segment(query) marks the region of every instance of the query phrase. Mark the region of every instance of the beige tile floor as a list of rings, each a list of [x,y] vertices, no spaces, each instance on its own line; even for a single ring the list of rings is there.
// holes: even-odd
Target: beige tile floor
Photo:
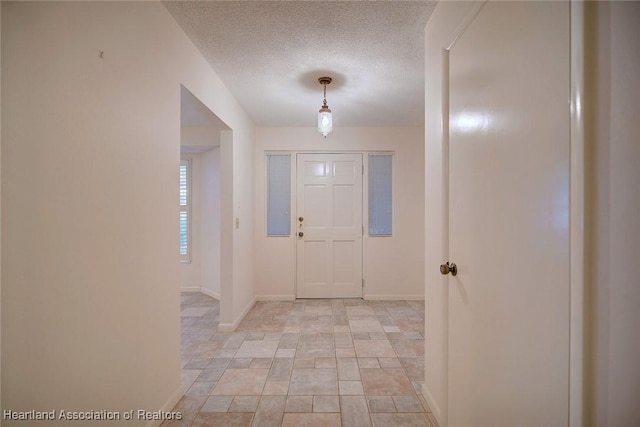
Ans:
[[[234,333],[218,333],[219,301],[199,293],[182,293],[182,380],[186,393],[173,410],[183,413],[182,421],[165,422],[163,426],[292,426],[353,427],[366,426],[383,427],[422,426],[433,427],[437,425],[423,397],[419,394],[424,376],[424,301],[368,301],[345,299],[260,302],[255,304]]]

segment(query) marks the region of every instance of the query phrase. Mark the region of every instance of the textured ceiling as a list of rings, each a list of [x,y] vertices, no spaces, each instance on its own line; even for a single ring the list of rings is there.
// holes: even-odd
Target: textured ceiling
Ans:
[[[317,114],[322,102],[322,87],[317,81],[318,77],[326,75],[334,79],[327,89],[327,101],[333,112],[335,126],[387,126],[422,125],[424,120],[424,28],[436,2],[414,1],[169,1],[163,4],[202,53],[240,103],[259,126],[315,126]]]

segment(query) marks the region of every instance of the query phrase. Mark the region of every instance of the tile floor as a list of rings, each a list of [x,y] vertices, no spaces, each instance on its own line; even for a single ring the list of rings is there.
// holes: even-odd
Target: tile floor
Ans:
[[[288,426],[357,427],[362,426],[385,427],[419,426],[436,427],[436,423],[423,397],[419,394],[424,376],[424,301],[367,301],[346,299],[289,301],[285,302],[257,302],[234,333],[218,333],[219,301],[199,293],[182,293],[182,380],[186,393],[174,409],[183,413],[182,421],[165,422],[162,426]]]

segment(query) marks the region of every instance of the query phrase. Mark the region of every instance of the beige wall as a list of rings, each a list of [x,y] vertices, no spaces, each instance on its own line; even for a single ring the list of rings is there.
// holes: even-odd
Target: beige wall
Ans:
[[[38,409],[99,410],[170,409],[180,393],[178,232],[176,203],[180,132],[180,84],[184,85],[233,130],[222,139],[221,157],[230,159],[221,174],[229,187],[220,191],[230,209],[221,215],[229,226],[234,216],[241,218],[241,229],[223,231],[234,251],[229,266],[223,321],[232,323],[253,300],[253,263],[251,240],[253,217],[253,123],[161,4],[153,2],[2,2],[2,45],[2,404],[4,409],[21,410]]]
[[[201,291],[218,299],[220,298],[220,148],[215,148],[199,155],[200,159],[200,181],[202,185],[199,199],[202,222],[201,232],[202,238],[200,245],[202,267],[201,282]]]
[[[206,151],[196,154],[184,155],[180,157],[190,160],[192,177],[191,181],[192,199],[190,242],[190,262],[181,264],[182,277],[181,290],[186,291],[201,291],[220,300],[220,164],[220,147],[214,147]]]
[[[201,291],[220,300],[220,141],[220,131],[214,127],[200,126],[182,126],[181,131],[181,143],[182,159],[190,159],[191,173],[192,205],[190,239],[190,262],[181,264],[182,277],[181,286],[182,291]]]
[[[587,28],[591,30],[588,35],[587,81],[589,85],[587,94],[588,152],[588,168],[590,175],[587,183],[588,269],[590,305],[590,393],[586,404],[591,426],[603,427],[628,427],[640,425],[640,413],[637,407],[640,400],[640,282],[640,161],[640,54],[640,3],[636,2],[587,3],[588,20]]]
[[[180,267],[181,273],[180,290],[186,292],[199,292],[201,287],[202,273],[201,252],[200,247],[202,239],[201,226],[201,210],[199,207],[199,202],[202,191],[202,184],[199,178],[199,163],[200,155],[189,155],[181,154],[181,159],[189,161],[189,165],[191,172],[191,192],[190,196],[191,210],[189,220],[189,235],[188,240],[189,262],[182,262]]]
[[[241,136],[232,125],[233,131],[233,234],[233,280],[223,284],[231,287],[233,302],[233,312],[231,316],[226,316],[224,304],[221,308],[221,322],[232,322],[230,327],[235,327],[255,302],[254,261],[254,213],[255,157],[254,134],[255,128],[250,128],[251,133],[246,135],[247,144],[236,144],[237,139]],[[223,302],[227,301],[225,295],[230,292],[221,285],[221,297]],[[224,151],[221,151],[221,163],[225,163]],[[226,204],[222,196],[222,206],[232,206]],[[223,149],[225,144],[224,135],[222,141]],[[224,167],[221,166],[221,173],[224,174]],[[224,265],[223,259],[220,265]]]
[[[255,218],[256,294],[259,299],[284,298],[293,298],[295,294],[295,237],[267,237],[265,211],[265,152],[276,150],[292,152],[295,160],[295,152],[394,151],[394,237],[370,237],[365,233],[363,244],[364,260],[365,299],[408,299],[423,298],[424,214],[424,198],[423,129],[418,127],[337,128],[326,140],[313,128],[258,127],[256,133],[256,205]],[[295,183],[292,181],[292,197],[295,197]],[[365,215],[367,205],[365,188]]]

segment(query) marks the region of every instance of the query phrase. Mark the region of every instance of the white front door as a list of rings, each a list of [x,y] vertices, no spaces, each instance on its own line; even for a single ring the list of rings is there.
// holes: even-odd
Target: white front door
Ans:
[[[297,298],[337,298],[362,297],[362,154],[297,154],[297,195],[296,228],[295,232],[297,240]]]
[[[449,261],[457,264],[457,276],[449,276],[449,344],[448,427],[493,426],[567,426],[569,387],[569,159],[570,133],[569,2],[487,2],[450,51]]]

